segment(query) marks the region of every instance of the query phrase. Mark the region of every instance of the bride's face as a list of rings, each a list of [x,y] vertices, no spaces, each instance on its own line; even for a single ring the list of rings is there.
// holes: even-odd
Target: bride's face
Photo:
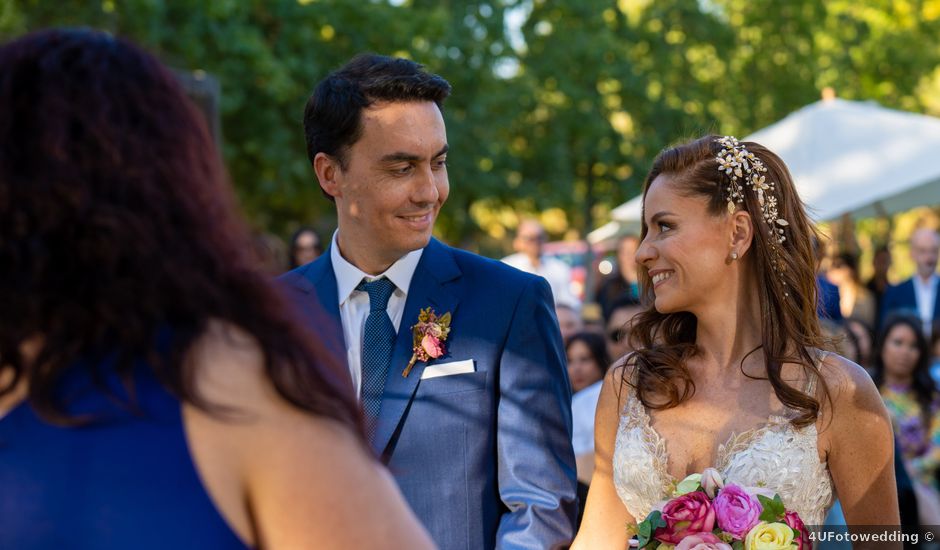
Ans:
[[[667,176],[660,175],[651,184],[644,201],[644,222],[648,229],[637,251],[637,262],[650,276],[655,297],[655,308],[661,313],[688,311],[695,313],[704,305],[725,294],[718,291],[729,283],[727,275],[731,244],[727,220],[708,213],[706,199],[698,196],[686,196],[678,191]]]

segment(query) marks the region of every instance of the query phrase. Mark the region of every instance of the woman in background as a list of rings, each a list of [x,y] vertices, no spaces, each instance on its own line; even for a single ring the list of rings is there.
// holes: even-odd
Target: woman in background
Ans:
[[[322,250],[319,237],[312,227],[307,226],[303,226],[293,233],[290,241],[289,252],[290,270],[311,262],[317,258],[322,252]]]
[[[579,332],[566,339],[566,349],[569,379],[572,387],[572,416],[573,424],[572,441],[577,465],[578,495],[580,500],[578,523],[583,515],[587,494],[594,468],[594,419],[603,379],[611,363],[604,336],[591,332]]]
[[[869,289],[861,282],[858,272],[858,258],[852,253],[840,253],[834,257],[827,273],[827,278],[839,288],[839,305],[843,319],[856,318],[873,327],[876,321],[877,307],[875,298]]]
[[[405,504],[390,477],[367,450],[348,378],[313,335],[300,330],[267,276],[255,270],[250,237],[235,213],[231,192],[206,127],[168,71],[157,60],[127,42],[88,30],[50,30],[35,33],[0,47],[0,229],[0,509],[0,547],[22,550],[46,548],[428,548],[432,544]]]
[[[901,458],[914,483],[922,525],[940,525],[940,494],[937,483],[937,472],[940,465],[940,395],[929,372],[930,352],[927,341],[921,332],[922,322],[913,316],[898,315],[887,318],[879,340],[874,359],[874,380],[890,413],[901,452]]]

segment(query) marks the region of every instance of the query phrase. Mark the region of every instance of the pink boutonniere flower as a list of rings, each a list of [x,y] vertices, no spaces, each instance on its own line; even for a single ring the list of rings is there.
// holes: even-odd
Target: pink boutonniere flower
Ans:
[[[444,344],[450,332],[451,314],[448,312],[439,317],[431,307],[420,310],[418,321],[412,328],[413,334],[413,354],[402,374],[406,378],[417,361],[425,362],[442,356],[447,352]]]

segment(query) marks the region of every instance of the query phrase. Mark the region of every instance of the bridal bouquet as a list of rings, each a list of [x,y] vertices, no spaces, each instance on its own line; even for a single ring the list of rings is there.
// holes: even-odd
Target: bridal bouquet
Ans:
[[[708,468],[701,474],[692,474],[678,484],[672,498],[664,503],[660,509],[654,509],[637,527],[638,547],[642,549],[675,550],[811,550],[812,545],[805,526],[796,512],[787,510],[778,494],[759,488],[744,488],[734,484],[725,485],[716,469]]]

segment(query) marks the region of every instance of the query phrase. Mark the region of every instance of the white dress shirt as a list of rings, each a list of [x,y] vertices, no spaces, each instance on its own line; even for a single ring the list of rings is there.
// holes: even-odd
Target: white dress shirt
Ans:
[[[365,277],[368,282],[384,276],[397,286],[389,300],[386,311],[397,333],[401,323],[408,292],[415,270],[423,252],[423,248],[410,252],[398,260],[383,273],[376,276],[368,275],[342,257],[337,244],[338,230],[333,236],[330,251],[332,265],[337,284],[339,309],[347,352],[347,359],[354,388],[358,397],[361,386],[361,363],[363,331],[365,322],[370,310],[369,296],[367,292],[355,290]]]
[[[528,256],[522,253],[517,253],[501,259],[503,262],[522,271],[543,277],[550,285],[556,305],[562,304],[576,309],[580,309],[580,302],[571,291],[572,272],[570,267],[563,261],[553,257],[542,256],[538,266],[534,266]]]
[[[920,276],[915,274],[912,278],[917,306],[918,313],[923,325],[923,331],[929,342],[932,331],[933,316],[939,277],[935,274],[930,277],[927,281],[922,280]]]
[[[594,433],[595,415],[598,402],[603,383],[603,379],[575,393],[572,398],[572,415],[573,423],[572,442],[575,455],[579,456],[594,451]]]

